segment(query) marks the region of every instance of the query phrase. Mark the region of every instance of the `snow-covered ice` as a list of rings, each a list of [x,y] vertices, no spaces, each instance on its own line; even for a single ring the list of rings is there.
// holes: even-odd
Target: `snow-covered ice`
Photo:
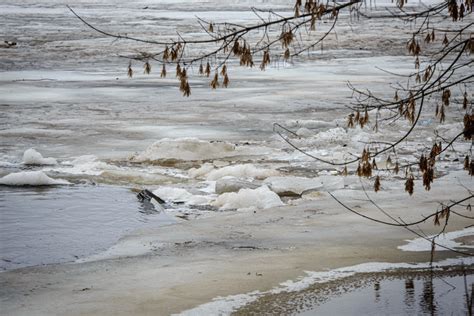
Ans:
[[[278,195],[272,191],[266,186],[262,186],[256,189],[241,189],[238,193],[233,192],[225,193],[221,194],[212,204],[222,209],[264,209],[272,207],[284,205]]]
[[[14,186],[34,186],[57,185],[64,185],[71,184],[67,181],[62,179],[55,179],[51,178],[41,171],[25,171],[23,172],[11,173],[1,178],[0,179],[0,184]]]

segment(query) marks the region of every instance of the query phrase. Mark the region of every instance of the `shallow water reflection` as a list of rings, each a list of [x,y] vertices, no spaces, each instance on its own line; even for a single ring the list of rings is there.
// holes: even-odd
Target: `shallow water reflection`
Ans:
[[[468,307],[466,301],[466,287],[470,296],[474,285],[473,270],[468,270],[465,287],[465,278],[461,275],[438,275],[427,272],[415,276],[397,277],[390,277],[364,280],[353,285],[347,291],[347,284],[344,290],[332,295],[298,315],[418,315],[468,315]]]
[[[0,270],[43,264],[72,261],[107,249],[126,233],[142,227],[154,227],[172,223],[175,220],[159,210],[151,203],[140,203],[133,192],[125,188],[109,186],[73,186],[48,188],[32,187],[16,188],[0,186]]]

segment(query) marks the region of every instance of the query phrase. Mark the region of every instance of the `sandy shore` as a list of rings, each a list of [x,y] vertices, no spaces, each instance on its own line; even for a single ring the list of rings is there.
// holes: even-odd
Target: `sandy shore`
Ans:
[[[305,271],[320,271],[367,262],[429,262],[429,252],[402,252],[396,247],[414,236],[402,228],[390,227],[368,222],[339,208],[334,209],[334,201],[324,193],[318,200],[305,202],[297,206],[287,206],[254,212],[229,212],[203,219],[175,224],[154,230],[142,231],[122,239],[118,244],[105,253],[89,258],[89,262],[53,265],[20,269],[0,274],[2,309],[4,315],[164,315],[180,312],[210,301],[215,297],[250,292],[256,290],[266,291],[285,281],[305,275]],[[414,218],[412,209],[402,208],[404,201],[392,200],[386,195],[393,209],[399,208],[399,214],[407,219]],[[449,228],[453,230],[465,228],[466,222],[452,218]],[[419,203],[416,214],[428,213],[431,204]],[[447,251],[441,251],[436,254],[436,260],[458,256]],[[426,233],[434,232],[434,228],[431,222],[423,226]],[[367,215],[382,216],[373,210],[366,210]]]

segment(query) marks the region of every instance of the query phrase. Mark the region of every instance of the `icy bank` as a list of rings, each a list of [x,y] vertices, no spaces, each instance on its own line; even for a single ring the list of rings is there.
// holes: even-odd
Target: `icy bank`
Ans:
[[[55,185],[63,185],[70,184],[68,181],[60,179],[55,179],[51,178],[41,171],[30,171],[24,172],[12,173],[0,178],[0,185],[23,186],[27,185],[32,186]]]
[[[334,280],[341,279],[360,273],[370,273],[388,271],[399,269],[424,269],[430,267],[430,263],[421,263],[417,264],[401,263],[371,262],[332,270],[325,272],[316,272],[308,271],[306,276],[297,281],[290,280],[286,282],[281,283],[280,286],[266,292],[254,291],[249,293],[233,295],[225,297],[216,297],[213,301],[198,306],[192,309],[181,312],[179,315],[183,316],[188,315],[229,315],[240,307],[255,301],[264,295],[300,291],[305,289],[316,283],[326,283]],[[456,265],[469,265],[474,264],[474,259],[471,257],[468,258],[454,259],[448,259],[436,263],[435,267],[441,268]]]
[[[57,160],[53,158],[44,158],[41,153],[32,148],[30,148],[25,151],[23,155],[23,163],[26,165],[55,165],[57,164]]]
[[[266,186],[262,186],[256,189],[242,189],[236,193],[235,192],[225,193],[219,196],[213,204],[213,205],[221,208],[222,209],[245,209],[249,208],[264,209],[272,207],[284,205],[283,204],[278,195],[272,191]]]
[[[474,227],[470,227],[459,231],[455,231],[440,235],[435,240],[436,243],[442,246],[449,248],[474,248],[474,245],[468,245],[459,243],[454,239],[471,236],[474,236]],[[431,242],[423,238],[417,238],[412,240],[407,240],[408,244],[396,247],[399,249],[405,251],[431,251]],[[440,247],[436,247],[436,251],[446,251],[450,249]],[[433,236],[428,236],[427,239],[433,238]]]

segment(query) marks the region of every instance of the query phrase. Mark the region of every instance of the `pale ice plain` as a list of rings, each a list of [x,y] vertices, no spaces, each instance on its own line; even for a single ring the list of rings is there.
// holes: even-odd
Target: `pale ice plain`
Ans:
[[[405,267],[407,262],[426,262],[430,257],[424,246],[412,253],[396,248],[415,236],[399,228],[379,226],[347,213],[326,194],[330,191],[371,215],[383,216],[365,202],[362,186],[371,187],[354,176],[341,177],[339,169],[318,163],[294,150],[273,133],[273,122],[292,128],[299,136],[294,143],[328,160],[344,160],[349,153],[359,153],[369,140],[393,141],[409,126],[401,121],[376,134],[370,128],[346,131],[346,106],[352,98],[346,81],[386,95],[394,77],[374,67],[405,73],[412,71],[413,59],[405,55],[403,23],[386,24],[379,20],[338,24],[336,37],[327,38],[323,52],[319,49],[289,63],[277,62],[265,71],[230,66],[231,87],[210,91],[207,81],[193,76],[191,98],[182,98],[174,78],[160,79],[156,64],[149,76],[142,74],[142,64],[134,63],[135,79],[126,78],[127,60],[116,56],[145,50],[146,46],[101,37],[76,20],[61,1],[3,1],[0,8],[5,39],[19,42],[15,49],[2,49],[0,88],[1,99],[0,192],[2,267],[2,308],[6,314],[170,314],[190,309],[190,314],[228,313],[248,302],[246,293],[265,293],[280,288],[280,283],[306,275],[306,271],[326,271],[362,263],[387,262],[390,268]],[[286,1],[270,1],[78,1],[73,8],[90,21],[115,32],[158,38],[172,37],[176,31],[201,37],[195,16],[249,24],[258,18],[247,10],[252,6],[290,12]],[[431,212],[444,197],[462,197],[464,187],[472,188],[472,179],[455,163],[456,151],[442,156],[440,178],[429,193],[419,190],[413,199],[404,193],[401,180],[395,178],[382,184],[383,191],[372,195],[384,207],[409,221]],[[423,117],[420,129],[402,146],[403,160],[423,147],[427,138],[434,138],[432,117]],[[149,188],[166,201],[165,210],[138,202],[134,190]],[[449,119],[437,128],[448,135],[460,124]],[[449,228],[455,232],[468,224],[453,218]],[[205,305],[214,298],[240,294],[237,306],[231,303],[233,296]],[[457,256],[444,251],[435,257],[440,260]],[[428,233],[436,233],[430,222],[422,228]],[[472,251],[460,242],[451,242],[460,249]],[[469,143],[455,143],[457,149],[469,148]],[[462,260],[446,261],[452,266]]]

